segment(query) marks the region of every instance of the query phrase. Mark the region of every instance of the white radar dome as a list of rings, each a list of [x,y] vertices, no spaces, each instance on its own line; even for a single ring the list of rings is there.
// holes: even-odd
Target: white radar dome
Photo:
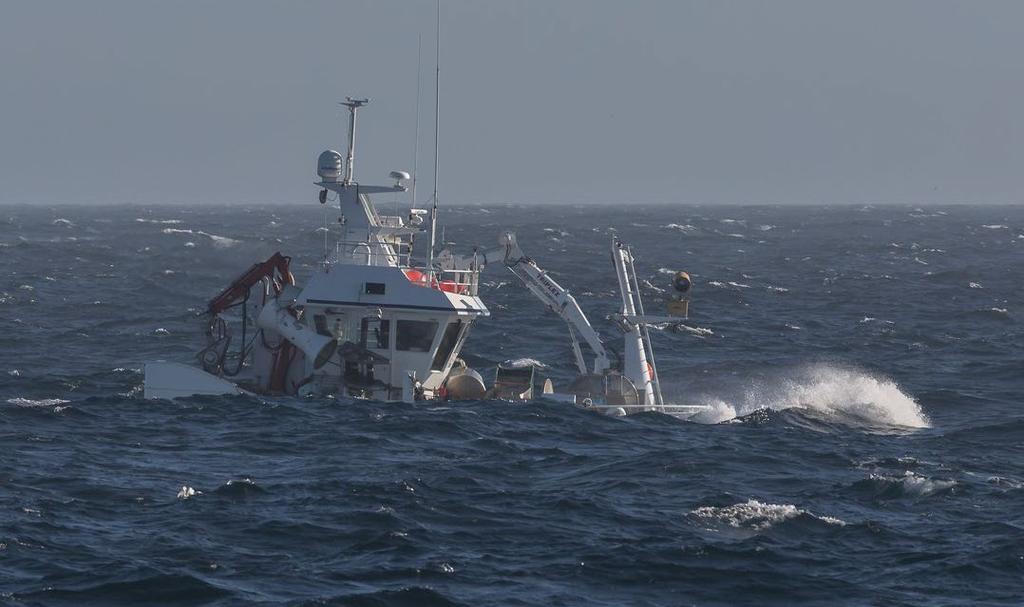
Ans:
[[[342,154],[333,150],[328,150],[321,153],[318,159],[317,168],[317,174],[324,182],[337,182],[342,174]]]

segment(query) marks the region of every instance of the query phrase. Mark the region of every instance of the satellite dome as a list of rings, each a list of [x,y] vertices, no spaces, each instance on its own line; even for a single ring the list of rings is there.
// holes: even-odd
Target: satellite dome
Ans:
[[[317,174],[324,182],[337,182],[342,174],[342,154],[333,150],[326,150],[319,155],[317,166]]]

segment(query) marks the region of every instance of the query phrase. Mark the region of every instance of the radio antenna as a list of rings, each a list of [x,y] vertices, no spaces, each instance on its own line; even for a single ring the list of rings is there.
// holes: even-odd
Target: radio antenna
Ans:
[[[416,208],[416,189],[418,178],[418,157],[419,145],[420,123],[421,77],[422,33],[418,37],[417,67],[416,90],[415,132],[414,141],[414,156],[413,173],[411,191],[412,207]]]
[[[432,281],[436,228],[438,193],[438,161],[439,107],[439,75],[440,71],[439,64],[440,36],[440,0],[437,0],[436,9],[436,38],[435,61],[435,92],[434,141],[433,194],[432,199],[430,237],[427,269]]]

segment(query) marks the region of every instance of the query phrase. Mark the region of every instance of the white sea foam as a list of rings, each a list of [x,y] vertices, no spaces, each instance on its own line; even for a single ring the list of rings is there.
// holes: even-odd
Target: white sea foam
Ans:
[[[194,231],[190,229],[176,228],[164,228],[161,233],[168,234],[183,234],[204,236],[210,239],[213,245],[218,248],[226,248],[239,243],[241,241],[231,238],[213,234],[198,230]],[[185,246],[195,246],[195,243],[186,243]]]
[[[711,329],[700,327],[696,327],[690,326],[679,322],[676,326],[678,330],[687,332],[694,335],[701,336],[710,336],[715,334]]]
[[[62,225],[68,227],[73,227],[75,224],[71,221],[65,218],[58,218],[52,221],[52,225]]]
[[[42,399],[30,399],[18,397],[7,399],[6,402],[10,404],[27,407],[47,407],[65,404],[71,402],[67,400],[58,398]]]
[[[648,280],[645,279],[641,281],[642,285],[647,288],[656,292],[664,292],[665,289],[658,287],[654,285]]]
[[[902,391],[894,381],[870,375],[861,371],[817,363],[780,376],[774,380],[759,382],[746,386],[738,397],[725,399],[720,396],[711,395],[696,399],[697,403],[708,405],[710,409],[695,416],[692,420],[704,423],[719,423],[766,408],[779,411],[795,407],[802,408],[825,414],[839,414],[862,419],[873,424],[919,428],[929,427],[930,422],[916,401]]]
[[[691,511],[690,515],[701,521],[705,525],[717,526],[724,525],[735,528],[745,528],[757,531],[762,531],[780,523],[805,515],[831,525],[846,526],[846,522],[837,518],[825,516],[817,516],[807,511],[790,504],[776,504],[766,503],[751,499],[746,502],[723,507],[703,506]]]
[[[502,366],[508,368],[521,368],[531,366],[535,366],[539,368],[545,368],[548,366],[534,358],[518,358],[508,360],[502,363]]]
[[[178,491],[177,496],[178,499],[189,499],[198,495],[202,495],[202,491],[197,490],[192,487],[188,486],[182,486],[180,490]]]
[[[156,219],[136,218],[135,221],[140,223],[161,224],[181,224],[184,222],[182,220],[174,219],[168,219],[164,220],[160,219]]]
[[[991,476],[987,478],[987,482],[998,487],[1010,490],[1018,490],[1024,488],[1024,482],[1010,478],[997,476]]]
[[[911,471],[905,471],[902,476],[892,476],[871,474],[870,479],[875,482],[888,486],[897,487],[902,495],[914,497],[925,497],[946,491],[957,485],[956,481],[950,480],[932,479],[915,473]]]
[[[987,229],[1008,229],[1008,225],[998,224],[986,224],[988,225],[983,225],[980,227]]]
[[[969,288],[976,289],[982,289],[983,287],[980,283],[974,282],[969,282]]]
[[[680,231],[686,233],[691,233],[696,231],[697,227],[687,224],[670,223],[663,226],[662,227],[666,229],[671,229]]]

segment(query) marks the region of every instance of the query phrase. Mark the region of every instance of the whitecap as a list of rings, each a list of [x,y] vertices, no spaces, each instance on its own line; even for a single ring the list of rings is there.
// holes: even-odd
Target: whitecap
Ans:
[[[767,285],[766,288],[769,291],[779,293],[785,293],[789,292],[789,288],[775,286],[771,285]]]
[[[677,230],[686,233],[691,233],[697,230],[695,226],[688,224],[684,224],[670,223],[663,226],[661,228]]]
[[[1024,482],[1010,478],[997,476],[991,476],[987,478],[987,482],[998,487],[1015,490],[1024,488]]]
[[[827,415],[839,414],[864,420],[872,424],[918,428],[930,427],[930,421],[914,398],[903,392],[897,383],[887,378],[874,376],[859,370],[843,368],[825,364],[815,364],[786,373],[778,373],[775,379],[751,383],[737,397],[726,400],[716,394],[689,399],[709,407],[709,411],[692,418],[701,423],[717,423],[746,415],[765,408],[777,411],[793,408],[801,408]]]
[[[209,237],[216,248],[227,248],[235,245],[242,241],[239,240],[223,236],[216,235],[203,232],[198,233],[208,237]]]
[[[153,331],[154,335],[161,335],[159,336],[169,335],[170,333],[167,329],[163,328],[158,328]]]
[[[684,331],[694,335],[701,336],[710,336],[715,334],[711,329],[706,328],[690,326],[682,323],[678,323],[676,327],[678,331]]]
[[[969,282],[969,288],[974,289],[981,289],[983,288],[981,284],[976,282]]]
[[[661,293],[665,291],[665,289],[658,287],[654,285],[648,280],[645,279],[640,282],[643,286],[653,291]]]
[[[902,495],[914,497],[925,497],[946,491],[956,486],[958,482],[951,480],[931,479],[908,470],[901,476],[892,476],[871,474],[870,481],[886,486],[896,487]]]
[[[65,404],[71,402],[68,400],[56,398],[42,399],[30,399],[20,397],[7,399],[7,403],[20,406],[31,407],[47,407]]]
[[[198,495],[202,495],[202,491],[197,490],[194,488],[186,485],[181,487],[177,494],[177,499],[189,499]]]
[[[986,224],[988,225],[983,225],[980,227],[987,229],[1008,229],[1008,225],[998,224]]]
[[[164,228],[161,233],[168,234],[183,234],[204,236],[210,239],[215,247],[220,248],[226,248],[239,243],[239,240],[223,236],[208,233],[200,230],[194,231],[190,229],[176,228]],[[187,242],[184,246],[195,246],[194,242]]]
[[[762,531],[780,523],[805,515],[830,525],[845,526],[846,522],[837,518],[826,516],[817,516],[807,511],[790,504],[778,504],[766,503],[751,499],[746,502],[723,507],[709,506],[703,506],[691,511],[690,515],[705,524],[724,525],[735,528],[746,528],[755,531]]]
[[[161,224],[181,224],[184,222],[182,220],[174,219],[168,219],[164,220],[158,219],[154,219],[136,218],[135,221],[140,223]]]
[[[535,366],[539,368],[545,368],[548,366],[534,358],[519,358],[507,360],[502,363],[502,367],[509,368],[522,368],[531,366]]]
[[[68,227],[73,227],[75,224],[71,221],[65,218],[58,218],[52,221],[52,225],[62,225]]]

